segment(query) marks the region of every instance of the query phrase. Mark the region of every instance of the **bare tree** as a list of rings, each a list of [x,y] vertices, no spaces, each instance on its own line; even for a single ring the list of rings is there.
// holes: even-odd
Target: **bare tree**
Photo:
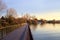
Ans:
[[[7,8],[6,4],[1,0],[0,1],[0,16],[1,16],[3,11]]]
[[[16,18],[18,16],[16,10],[13,8],[11,8],[7,10],[6,18],[7,17],[11,17],[9,16]]]

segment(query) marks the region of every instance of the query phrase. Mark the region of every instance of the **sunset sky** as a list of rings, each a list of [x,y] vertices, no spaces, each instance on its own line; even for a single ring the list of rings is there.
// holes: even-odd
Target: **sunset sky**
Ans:
[[[30,15],[34,15],[39,19],[43,18],[44,19],[48,19],[46,20],[50,19],[49,20],[53,19],[60,20],[60,0],[3,0],[7,5],[8,8],[14,8],[17,12],[19,16],[24,15],[22,14],[29,13]]]

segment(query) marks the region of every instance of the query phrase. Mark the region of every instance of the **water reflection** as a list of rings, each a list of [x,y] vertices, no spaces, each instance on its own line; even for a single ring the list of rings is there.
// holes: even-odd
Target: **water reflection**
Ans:
[[[60,24],[39,24],[37,25],[32,25],[30,26],[31,30],[34,40],[60,40]]]
[[[40,27],[44,27],[45,23],[41,23],[40,26]]]
[[[38,25],[30,25],[32,28],[31,29],[35,30],[37,26]]]

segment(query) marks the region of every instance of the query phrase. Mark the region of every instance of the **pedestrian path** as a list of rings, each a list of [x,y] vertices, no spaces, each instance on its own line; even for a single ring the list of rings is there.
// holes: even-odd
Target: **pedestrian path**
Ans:
[[[7,36],[2,39],[5,40],[30,40],[30,36],[28,26],[27,24],[25,25],[24,26],[17,29],[8,34]]]

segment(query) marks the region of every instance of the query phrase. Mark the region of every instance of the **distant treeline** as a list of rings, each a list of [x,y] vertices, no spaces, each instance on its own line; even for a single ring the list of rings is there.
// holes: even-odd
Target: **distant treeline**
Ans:
[[[56,19],[51,20],[47,20],[41,19],[42,20],[38,20],[38,22],[43,23],[54,23],[52,24],[56,23],[60,23],[60,20],[54,20]]]
[[[42,19],[38,20],[37,18],[31,19],[30,18],[28,19],[23,17],[17,18],[16,18],[11,15],[10,15],[7,17],[2,16],[0,19],[0,27],[3,27],[12,25],[25,23],[32,24],[45,23],[60,23],[60,20],[44,20]]]

